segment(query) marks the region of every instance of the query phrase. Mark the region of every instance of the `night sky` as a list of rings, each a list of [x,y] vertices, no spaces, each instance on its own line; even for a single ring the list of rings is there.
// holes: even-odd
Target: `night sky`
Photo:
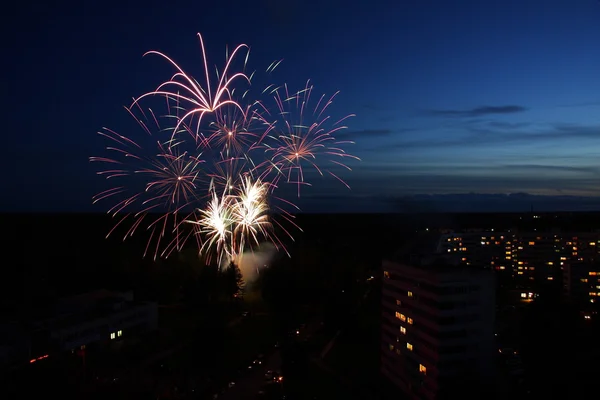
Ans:
[[[330,113],[336,117],[356,113],[343,137],[357,141],[350,151],[362,159],[344,178],[353,187],[350,192],[333,180],[317,180],[297,203],[306,211],[382,210],[389,199],[415,194],[528,192],[532,194],[598,196],[600,179],[600,2],[596,0],[461,0],[349,1],[327,0],[197,1],[149,1],[26,2],[20,9],[6,9],[3,38],[8,39],[4,60],[4,154],[2,211],[106,211],[106,205],[91,205],[91,196],[106,187],[87,157],[103,154],[103,143],[95,133],[105,125],[124,134],[132,126],[122,107],[170,77],[172,70],[162,59],[142,56],[148,50],[162,50],[195,76],[203,73],[196,32],[204,34],[210,62],[220,65],[226,47],[244,43],[251,45],[250,67],[262,72],[273,60],[285,59],[275,72],[278,78],[299,90],[310,77],[318,94],[341,91]]]

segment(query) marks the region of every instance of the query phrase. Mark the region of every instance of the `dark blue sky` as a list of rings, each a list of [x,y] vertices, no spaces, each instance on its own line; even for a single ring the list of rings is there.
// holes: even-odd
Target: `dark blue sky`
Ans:
[[[360,208],[366,210],[382,207],[379,199],[419,193],[492,193],[525,192],[548,195],[598,195],[600,172],[600,2],[596,0],[534,0],[474,1],[412,0],[400,1],[276,0],[215,2],[154,0],[143,2],[28,2],[19,9],[7,9],[4,38],[9,40],[3,67],[5,71],[4,109],[5,131],[3,211],[104,211],[103,206],[91,206],[91,195],[105,187],[88,162],[89,155],[102,155],[102,143],[95,134],[103,125],[122,132],[129,125],[121,106],[165,80],[171,71],[159,58],[141,58],[145,51],[155,49],[167,53],[193,74],[202,74],[196,31],[204,35],[211,60],[221,61],[226,45],[251,44],[250,66],[261,71],[274,59],[285,59],[276,74],[297,88],[310,77],[317,93],[342,90],[331,113],[341,116],[356,112],[347,135],[357,142],[351,151],[364,160],[343,177],[352,185],[351,193],[332,181],[318,182],[298,204],[308,210]]]

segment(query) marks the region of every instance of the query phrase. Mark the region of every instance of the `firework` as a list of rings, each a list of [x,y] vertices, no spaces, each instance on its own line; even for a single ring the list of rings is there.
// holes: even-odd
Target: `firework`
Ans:
[[[264,238],[269,237],[269,232],[272,227],[269,216],[269,207],[267,202],[268,184],[264,183],[259,180],[253,180],[249,174],[242,178],[241,186],[236,197],[233,208],[236,222],[234,237],[238,238],[235,243],[236,247],[235,254],[242,254],[247,240],[252,240],[257,246],[259,243],[259,234]]]
[[[249,47],[244,44],[237,46],[231,54],[226,54],[225,66],[221,72],[216,71],[216,86],[213,92],[204,42],[201,35],[197,34],[200,44],[203,61],[205,80],[205,86],[203,86],[190,75],[185,72],[176,62],[163,53],[156,51],[149,51],[145,55],[153,54],[162,57],[174,67],[177,72],[168,80],[159,85],[155,90],[147,93],[135,99],[132,105],[149,96],[166,96],[170,99],[174,99],[185,107],[186,112],[179,120],[173,131],[173,135],[178,132],[181,124],[186,123],[191,127],[195,126],[195,131],[190,131],[197,142],[201,142],[205,139],[200,130],[203,118],[208,113],[213,113],[225,105],[230,105],[239,109],[242,113],[246,112],[238,102],[232,99],[234,89],[233,84],[240,80],[250,83],[250,78],[243,71],[235,72],[229,77],[233,62],[246,49],[244,68],[249,56]]]
[[[217,263],[222,266],[222,261],[225,256],[229,258],[233,258],[233,249],[231,245],[235,220],[234,217],[231,196],[224,194],[219,195],[214,189],[211,192],[211,197],[205,209],[198,209],[200,218],[188,219],[187,222],[198,226],[198,234],[205,235],[207,239],[200,247],[200,252],[208,252],[209,249],[214,248],[217,254]]]
[[[246,106],[244,113],[237,107],[229,105],[221,108],[213,113],[214,121],[210,122],[208,130],[209,134],[206,140],[206,145],[220,152],[224,158],[237,157],[247,157],[249,153],[255,150],[260,149],[263,141],[269,134],[273,128],[273,124],[266,122],[266,120],[258,116],[260,115],[255,106]]]
[[[94,197],[94,201],[113,200],[113,206],[109,211],[118,221],[109,234],[128,219],[132,221],[124,236],[131,236],[143,226],[150,234],[144,255],[152,251],[154,257],[168,255],[181,249],[191,236],[195,236],[199,251],[210,260],[213,256],[219,265],[226,265],[266,241],[285,251],[285,246],[276,233],[280,231],[293,240],[293,236],[284,224],[300,229],[294,222],[294,215],[286,209],[299,210],[292,202],[277,196],[278,183],[283,182],[297,184],[300,197],[300,185],[310,185],[304,169],[310,167],[322,175],[328,174],[345,183],[323,163],[350,168],[341,161],[346,158],[355,158],[340,148],[347,142],[335,140],[335,134],[346,128],[343,123],[350,115],[334,122],[326,114],[337,93],[329,98],[321,97],[314,107],[308,108],[313,87],[308,82],[303,90],[290,94],[286,85],[279,87],[270,84],[261,94],[275,101],[274,111],[270,111],[259,98],[250,100],[245,86],[253,79],[245,73],[249,53],[248,46],[242,44],[226,55],[224,68],[211,77],[202,36],[198,34],[204,67],[204,85],[200,84],[169,57],[157,51],[147,52],[163,57],[176,69],[175,74],[152,91],[134,99],[133,103],[140,112],[141,118],[128,109],[144,132],[144,144],[105,128],[100,134],[112,143],[106,149],[113,157],[91,157],[91,161],[103,163],[109,167],[99,173],[111,181],[126,181]],[[167,128],[162,128],[153,110],[142,111],[141,102],[150,96],[161,96],[166,99]],[[276,61],[266,69],[270,74],[282,61]],[[246,53],[242,64],[234,62]]]
[[[189,216],[186,212],[196,200],[199,179],[200,167],[203,162],[198,155],[192,155],[183,149],[184,142],[160,141],[164,133],[157,118],[152,110],[148,110],[146,114],[140,109],[143,118],[138,118],[131,110],[126,109],[142,129],[143,140],[136,141],[107,128],[97,133],[110,142],[106,149],[110,156],[106,157],[90,157],[90,161],[103,164],[105,168],[97,173],[111,182],[118,182],[115,186],[94,196],[93,202],[112,201],[113,205],[107,212],[119,220],[106,237],[114,233],[117,228],[127,220],[132,220],[131,224],[124,234],[123,240],[132,235],[143,225],[150,233],[144,256],[151,251],[155,259],[158,255],[166,256],[175,250],[180,250],[190,236],[190,231],[182,228],[182,222]],[[142,142],[151,146],[141,146]]]
[[[342,146],[354,143],[350,141],[340,141],[334,136],[348,127],[342,124],[355,114],[348,115],[334,123],[326,113],[339,91],[327,99],[323,94],[312,108],[310,103],[313,86],[308,82],[303,90],[290,94],[286,85],[280,90],[274,90],[274,98],[277,110],[275,115],[268,113],[260,118],[277,118],[274,127],[274,136],[276,143],[265,150],[270,154],[270,159],[266,162],[269,166],[267,173],[275,172],[274,185],[282,179],[297,186],[298,198],[302,184],[311,186],[304,171],[308,166],[322,176],[327,173],[349,188],[348,184],[328,168],[328,164],[342,167],[347,170],[352,170],[343,160],[348,159],[360,159],[342,150]],[[321,161],[326,161],[325,165],[320,165]]]

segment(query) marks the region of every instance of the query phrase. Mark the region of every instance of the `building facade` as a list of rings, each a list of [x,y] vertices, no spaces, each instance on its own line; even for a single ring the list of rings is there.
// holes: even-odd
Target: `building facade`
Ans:
[[[154,302],[134,302],[131,293],[118,293],[102,290],[60,300],[55,306],[50,314],[40,319],[9,324],[3,329],[6,333],[0,349],[0,368],[16,368],[23,365],[35,363],[50,358],[54,355],[69,351],[81,350],[91,344],[107,344],[157,329],[158,306]]]
[[[494,340],[495,288],[493,271],[465,267],[436,257],[428,258],[411,257],[408,261],[383,261],[382,316],[382,342],[381,355],[382,374],[412,399],[440,399],[454,397],[459,394],[463,397],[478,398],[482,391],[490,388],[494,378],[494,363],[495,349]]]

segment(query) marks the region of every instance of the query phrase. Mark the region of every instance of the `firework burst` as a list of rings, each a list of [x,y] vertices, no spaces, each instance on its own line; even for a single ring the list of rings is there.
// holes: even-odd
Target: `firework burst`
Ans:
[[[225,194],[219,194],[213,189],[210,194],[210,199],[204,209],[198,209],[199,217],[186,221],[198,227],[197,233],[206,237],[206,239],[200,248],[200,252],[207,253],[209,262],[211,254],[209,250],[214,249],[217,255],[217,261],[218,265],[223,265],[222,262],[225,257],[232,259],[233,255],[232,240],[235,221],[232,204],[232,197]]]
[[[237,57],[242,55],[245,49],[244,70],[249,56],[249,47],[244,44],[237,46],[230,55],[227,51],[225,65],[221,72],[216,71],[216,85],[213,91],[204,42],[202,36],[198,34],[202,55],[205,79],[205,86],[203,86],[190,75],[183,70],[175,61],[163,53],[156,51],[149,51],[143,56],[152,54],[160,56],[173,66],[177,72],[168,80],[159,85],[155,90],[147,93],[135,99],[132,106],[139,103],[144,98],[157,95],[166,96],[184,105],[186,112],[179,120],[173,131],[173,135],[179,131],[180,125],[186,123],[191,127],[195,126],[195,130],[189,131],[197,142],[201,142],[205,139],[200,130],[203,118],[207,114],[213,113],[225,105],[230,105],[237,108],[244,114],[244,108],[232,98],[234,91],[233,84],[240,80],[250,83],[250,77],[242,71],[233,73],[229,76],[233,64]]]
[[[334,122],[326,113],[339,91],[327,99],[324,94],[319,98],[314,108],[309,106],[313,87],[308,81],[303,90],[290,94],[286,84],[281,90],[275,90],[274,97],[277,112],[273,115],[268,113],[260,118],[276,118],[273,135],[276,142],[266,150],[270,155],[270,159],[265,163],[270,166],[265,170],[269,173],[276,173],[273,184],[277,184],[282,178],[287,183],[296,184],[299,198],[301,185],[310,185],[304,171],[308,166],[322,176],[326,173],[330,175],[350,189],[349,185],[336,174],[329,169],[330,165],[340,166],[347,170],[351,171],[350,167],[345,163],[345,159],[360,159],[344,151],[341,146],[354,143],[350,141],[340,141],[334,136],[348,127],[342,124],[355,114],[351,114]],[[319,164],[326,160],[325,166]]]
[[[106,148],[110,156],[106,157],[90,157],[90,161],[102,164],[106,167],[97,173],[116,185],[92,197],[94,203],[107,200],[114,202],[108,213],[119,220],[106,237],[114,233],[126,220],[132,220],[131,224],[124,234],[123,240],[132,235],[142,226],[151,232],[144,254],[152,252],[155,259],[159,255],[166,256],[175,250],[180,250],[190,236],[190,231],[182,228],[182,222],[189,217],[187,211],[196,200],[202,161],[198,155],[190,155],[187,151],[182,150],[183,142],[161,141],[161,137],[165,133],[153,111],[149,109],[146,114],[140,110],[143,118],[138,118],[131,110],[126,109],[142,129],[143,140],[136,141],[105,127],[98,133],[110,143]],[[150,146],[141,146],[142,142]]]
[[[99,133],[111,143],[106,149],[111,156],[89,158],[107,167],[98,173],[110,181],[123,181],[94,197],[94,202],[110,200],[114,203],[108,212],[119,219],[109,236],[128,219],[131,223],[124,233],[124,239],[144,227],[150,234],[145,253],[152,252],[154,258],[167,255],[182,248],[191,236],[195,236],[199,251],[223,266],[266,241],[285,251],[285,245],[275,232],[282,232],[293,240],[291,233],[284,225],[300,229],[294,222],[294,215],[285,209],[299,210],[292,202],[277,196],[278,183],[283,182],[297,184],[299,197],[301,185],[310,185],[304,169],[310,167],[322,175],[331,175],[347,186],[327,165],[335,165],[350,169],[342,160],[349,158],[358,159],[346,153],[340,146],[352,142],[336,140],[334,135],[346,128],[343,124],[350,115],[333,123],[327,113],[337,93],[329,98],[321,96],[314,107],[309,106],[312,88],[308,81],[303,90],[290,94],[286,85],[279,87],[270,84],[262,93],[275,101],[274,111],[269,111],[258,98],[250,101],[245,85],[250,83],[253,75],[246,75],[245,70],[249,52],[246,44],[226,53],[225,67],[211,79],[203,39],[198,34],[204,66],[204,86],[184,71],[177,63],[162,53],[151,51],[167,60],[176,70],[175,74],[152,91],[133,100],[142,117],[127,109],[142,129],[144,143],[105,128]],[[153,110],[142,111],[141,102],[152,95],[166,98],[168,129],[163,129]],[[266,69],[270,74],[282,61],[276,61]],[[236,61],[245,54],[240,70],[236,70]]]

